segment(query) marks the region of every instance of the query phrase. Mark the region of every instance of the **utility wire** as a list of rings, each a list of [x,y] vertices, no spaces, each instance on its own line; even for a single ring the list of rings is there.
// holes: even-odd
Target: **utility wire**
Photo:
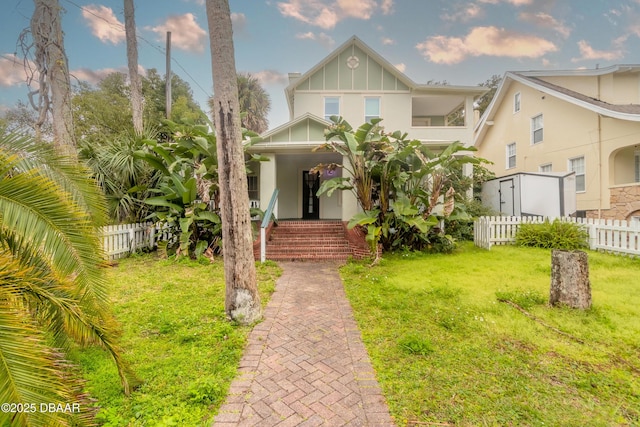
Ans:
[[[125,26],[119,22],[114,23],[97,14],[83,6],[80,5],[71,0],[63,0],[67,3],[74,6],[83,11],[107,23],[111,28],[125,32]],[[204,89],[199,83],[182,65],[179,61],[172,56],[171,60],[184,72],[194,85],[195,84],[209,99],[212,95],[211,92]],[[164,56],[166,56],[166,49],[159,46],[151,42],[136,32],[136,39],[145,43],[162,54]]]

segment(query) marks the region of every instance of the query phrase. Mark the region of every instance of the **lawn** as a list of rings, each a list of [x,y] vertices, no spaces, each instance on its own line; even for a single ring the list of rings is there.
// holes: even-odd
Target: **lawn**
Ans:
[[[160,260],[149,254],[122,260],[116,266],[107,268],[106,274],[110,281],[114,312],[122,327],[121,343],[126,356],[136,374],[144,383],[127,398],[123,395],[115,367],[103,350],[96,348],[74,352],[73,358],[80,366],[87,381],[87,389],[100,407],[97,418],[104,426],[193,426],[208,425],[223,402],[231,381],[235,375],[250,328],[233,325],[225,319],[223,269],[221,259],[212,264],[206,262]],[[280,271],[273,263],[258,265],[259,290],[264,304],[269,299]]]
[[[347,292],[391,411],[398,425],[515,426],[640,426],[640,260],[593,252],[589,252],[593,307],[587,312],[547,306],[550,282],[551,251],[531,248],[495,247],[488,251],[466,244],[452,255],[403,254],[389,255],[375,268],[355,263],[346,265],[341,271]]]

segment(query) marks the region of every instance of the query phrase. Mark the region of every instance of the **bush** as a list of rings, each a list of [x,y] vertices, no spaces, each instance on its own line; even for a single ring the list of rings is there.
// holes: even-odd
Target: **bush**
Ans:
[[[515,241],[516,245],[552,249],[574,250],[588,248],[588,232],[584,227],[576,223],[564,222],[557,219],[552,222],[548,220],[540,224],[522,224],[517,232]]]
[[[445,219],[445,232],[456,240],[461,241],[473,241],[474,235],[473,223],[476,218],[483,216],[490,216],[498,214],[492,209],[484,205],[478,200],[473,200],[471,201],[465,201],[463,205],[463,209],[471,218],[467,220],[457,219]]]

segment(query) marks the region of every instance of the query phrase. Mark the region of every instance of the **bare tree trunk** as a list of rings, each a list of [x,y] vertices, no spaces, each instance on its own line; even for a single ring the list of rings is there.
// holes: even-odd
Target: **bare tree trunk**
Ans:
[[[35,51],[35,61],[39,77],[40,111],[40,118],[46,118],[46,111],[50,109],[52,113],[54,136],[54,145],[62,154],[77,158],[75,138],[73,130],[73,120],[71,106],[71,98],[70,81],[67,58],[65,53],[63,35],[61,27],[61,9],[57,0],[35,0],[35,7],[31,21],[31,30],[34,41]],[[39,133],[39,128],[45,121],[36,125]]]
[[[143,116],[142,95],[141,82],[138,70],[138,56],[134,7],[133,0],[124,0],[125,29],[126,35],[127,57],[130,82],[133,122],[134,130],[137,135],[141,135],[143,131]]]
[[[207,0],[206,3],[212,59],[212,70],[214,85],[213,117],[216,129],[222,228],[225,281],[226,288],[225,309],[230,318],[243,324],[249,324],[261,318],[261,307],[258,292],[254,257],[253,252],[249,204],[242,140],[232,30],[228,0]]]
[[[587,254],[582,251],[574,251],[552,250],[552,271],[550,295],[550,305],[566,305],[572,308],[587,309],[591,307],[591,290],[590,286]]]

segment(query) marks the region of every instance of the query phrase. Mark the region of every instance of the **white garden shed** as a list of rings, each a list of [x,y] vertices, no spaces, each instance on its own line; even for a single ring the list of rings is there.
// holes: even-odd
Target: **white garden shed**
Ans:
[[[573,215],[576,211],[576,187],[575,172],[564,172],[528,173],[517,173],[490,180],[484,183],[482,189],[482,200],[483,204],[506,216],[536,216],[557,217]]]

